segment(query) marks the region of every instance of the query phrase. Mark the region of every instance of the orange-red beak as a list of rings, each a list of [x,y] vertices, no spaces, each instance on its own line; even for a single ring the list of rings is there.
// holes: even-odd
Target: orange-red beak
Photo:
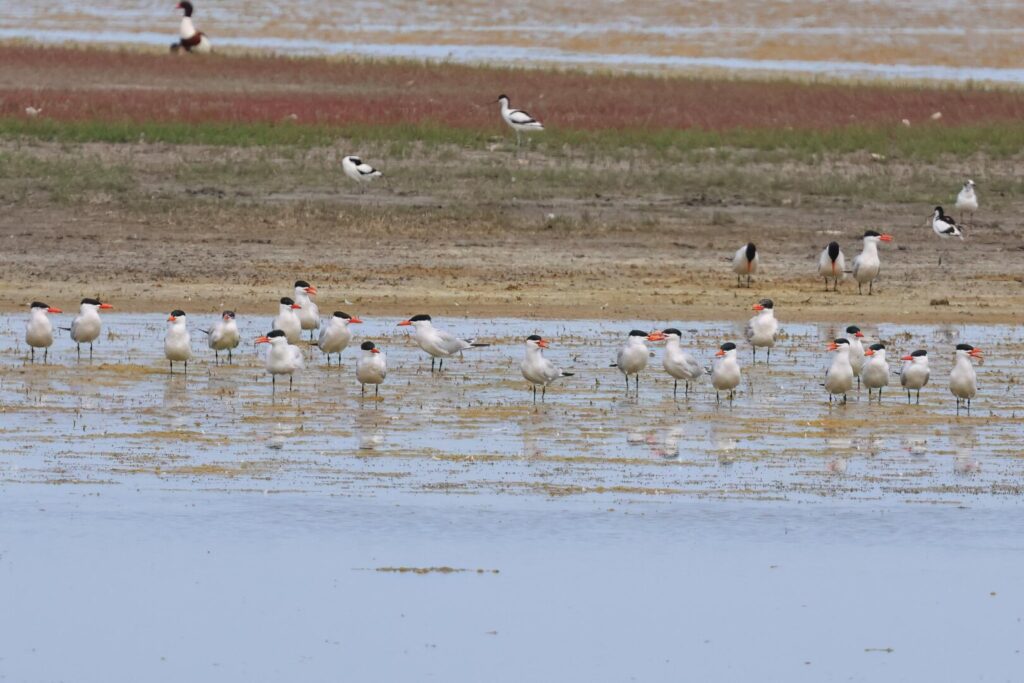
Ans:
[[[318,293],[318,291],[316,287],[311,285],[312,286],[306,287],[304,291],[309,294],[314,294],[314,295]]]
[[[855,337],[860,338],[864,337],[864,334],[861,332],[859,331],[855,333]]]
[[[542,348],[548,348],[549,344],[547,340],[543,339],[542,339],[537,342],[538,346]]]
[[[301,309],[301,306],[298,304],[293,303],[291,306],[292,309]]]
[[[894,237],[892,235],[888,234],[883,234],[880,236],[880,240],[886,242],[890,242],[894,241]]]
[[[169,322],[174,322],[176,321],[176,317],[173,315],[172,315],[166,320]]]
[[[983,356],[983,352],[982,350],[978,348],[973,348],[969,353],[970,356],[977,358],[982,358]]]
[[[901,357],[901,360],[908,361],[912,361],[913,359],[914,358],[910,355],[906,355]]]
[[[413,324],[410,320],[406,320],[399,323],[398,322],[398,326],[409,326]]]
[[[876,353],[875,352],[874,350],[869,348],[870,349],[865,349],[864,354],[866,356],[872,356]]]
[[[666,337],[663,333],[659,331],[655,331],[650,333],[646,339],[653,342],[662,341],[666,339]]]
[[[726,356],[726,352],[720,349],[715,353],[716,357]]]
[[[101,303],[99,307],[101,309],[106,310],[113,309],[112,305],[108,303]]]
[[[374,349],[371,349],[371,352],[375,354],[379,354],[380,352],[380,350],[376,348],[372,348]]]
[[[752,310],[756,311],[760,311],[765,310],[763,306],[759,304],[754,304],[752,308]]]
[[[63,313],[62,309],[51,307],[50,306],[47,310],[48,313],[52,314],[56,314]]]
[[[352,317],[349,321],[350,324],[359,324],[363,323],[363,321],[357,317]]]
[[[256,344],[265,343],[270,343],[270,339],[269,337],[264,335],[264,336],[257,337],[255,341]]]
[[[838,349],[838,345],[834,342],[830,342],[827,347],[827,350],[832,351],[833,351]]]

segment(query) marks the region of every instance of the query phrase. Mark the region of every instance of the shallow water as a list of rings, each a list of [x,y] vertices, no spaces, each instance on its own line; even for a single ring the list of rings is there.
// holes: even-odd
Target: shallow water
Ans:
[[[664,327],[664,322],[444,320],[437,324],[496,345],[471,351],[437,376],[392,320],[367,319],[356,331],[387,349],[390,372],[380,400],[360,399],[351,347],[329,371],[316,351],[292,391],[272,389],[250,344],[242,346],[235,366],[214,367],[199,342],[187,377],[169,375],[162,357],[163,315],[109,315],[92,362],[77,363],[66,332],[55,342],[51,365],[27,365],[20,317],[0,317],[0,492],[3,502],[0,567],[8,592],[0,625],[0,678],[15,680],[154,680],[280,680],[285,673],[305,679],[433,677],[458,680],[548,678],[657,679],[688,674],[704,680],[794,680],[907,678],[1011,680],[1020,669],[1024,608],[1017,572],[1024,541],[1018,522],[1024,466],[1020,445],[1024,330],[1009,326],[861,326],[903,352],[926,346],[933,353],[933,380],[916,407],[893,389],[880,407],[854,395],[847,406],[830,408],[819,384],[833,327],[785,324],[786,338],[768,366],[750,368],[735,404],[718,406],[707,384],[676,401],[656,357],[642,380],[639,399],[625,399],[621,375],[607,366],[628,329]],[[554,340],[548,355],[578,375],[553,388],[536,408],[518,373],[522,337],[536,331]],[[986,349],[973,416],[957,418],[945,384],[952,345],[961,340]],[[741,337],[742,323],[674,322],[706,361],[719,342]],[[266,320],[240,320],[246,340],[265,332]],[[418,573],[379,570],[433,567],[470,571]],[[110,676],[111,660],[132,675]],[[195,315],[193,331],[215,318]]]

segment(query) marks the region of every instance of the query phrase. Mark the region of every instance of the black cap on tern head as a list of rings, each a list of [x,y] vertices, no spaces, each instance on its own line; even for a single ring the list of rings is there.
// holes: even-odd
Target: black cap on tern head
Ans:
[[[913,357],[926,357],[927,355],[927,351],[925,350],[916,350],[909,354]]]
[[[173,317],[181,317],[186,315],[184,311],[180,309],[175,309],[169,314]]]
[[[682,335],[678,329],[674,328],[667,328],[662,331],[663,334],[668,335],[675,335],[681,337]]]
[[[232,318],[230,319],[235,319],[236,315],[234,311],[232,310],[227,310],[223,311],[222,316]]]
[[[294,301],[289,297],[282,297],[280,300],[280,304],[290,306],[294,304]]]
[[[759,301],[759,303],[763,308],[768,309],[773,309],[774,305],[773,300],[766,298]]]
[[[882,343],[874,343],[876,344],[872,344],[869,348],[874,351],[878,351],[883,350],[887,347]]]
[[[360,348],[365,351],[373,350],[375,348],[375,344],[370,341],[366,341],[361,344]]]
[[[628,337],[641,337],[645,338],[649,336],[649,333],[641,330],[634,329],[629,332]]]
[[[859,327],[854,325],[851,325],[846,328],[845,332],[849,333],[850,334],[855,334],[861,331]]]
[[[757,250],[756,245],[751,242],[746,245],[746,250],[745,254],[748,261],[752,260],[755,258]]]
[[[541,341],[542,337],[539,335],[534,334],[527,337],[527,341]]]
[[[30,306],[31,309],[40,308],[45,309],[49,309],[49,306],[45,303],[40,302],[36,301],[37,302],[33,302]]]
[[[269,332],[266,336],[269,338],[286,337],[285,332],[281,330],[276,329]]]
[[[425,321],[431,321],[431,316],[424,314],[419,314],[409,318],[410,322]]]
[[[310,286],[309,283],[303,280],[298,280],[297,282],[296,280],[294,287],[297,288],[307,288]]]
[[[338,311],[337,311],[333,313],[333,317],[344,319],[346,320],[350,320],[352,316],[344,312]]]
[[[735,343],[730,342],[726,342],[719,347],[723,351],[727,351],[734,350],[737,348]]]
[[[866,230],[863,236],[866,237],[881,237],[881,234],[876,231],[872,230]]]
[[[836,345],[849,345],[849,341],[845,338],[837,338],[833,340]]]
[[[956,350],[972,351],[975,348],[971,345],[963,343],[962,343],[956,345]]]
[[[86,304],[99,306],[102,305],[100,301],[96,299],[92,298],[84,298],[81,300],[81,304]]]
[[[829,257],[833,262],[837,259],[841,251],[839,243],[835,241],[831,241],[827,247],[827,252]]]

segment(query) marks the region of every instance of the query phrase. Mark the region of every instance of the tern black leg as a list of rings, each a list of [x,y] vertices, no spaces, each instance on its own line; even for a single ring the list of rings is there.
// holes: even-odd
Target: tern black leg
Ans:
[[[959,398],[956,398],[956,414],[958,417],[960,413],[961,401]]]
[[[272,394],[277,392],[276,391],[276,376],[272,374]]]
[[[716,391],[716,403],[719,404],[720,404],[720,393],[717,389]]]
[[[543,403],[546,399],[546,385],[542,385],[542,401]]]
[[[869,283],[869,296],[873,295],[873,278]]]
[[[361,382],[361,395],[364,396],[365,396],[365,384],[362,384]]]
[[[767,353],[767,364],[770,365],[770,358],[771,348],[768,348]]]
[[[971,400],[969,397],[967,400],[967,411],[968,415],[970,415],[971,407]],[[972,217],[973,219],[973,214]]]
[[[293,391],[293,375],[289,374],[289,391]]]
[[[170,369],[170,373],[173,374],[173,361],[169,361]]]
[[[48,361],[48,347],[46,348],[44,348],[44,363],[45,365]]]
[[[537,399],[536,394],[536,386],[534,383],[532,386],[533,399],[533,403],[535,404]]]
[[[228,364],[231,364],[232,362],[232,350],[230,349],[228,349]]]
[[[690,383],[689,381],[685,381],[685,397],[688,397],[689,392],[690,388]]]
[[[882,390],[881,386],[878,390],[878,395],[877,399],[879,404],[881,403],[882,399]]]
[[[673,397],[674,398],[676,398],[677,394],[678,384],[678,380],[674,380]]]
[[[91,361],[93,357],[93,344],[94,343],[90,342],[90,354],[89,356]]]
[[[379,397],[379,384],[376,384],[375,387],[375,397]]]
[[[188,363],[187,359],[185,362],[184,360],[184,373],[187,374]]]
[[[30,362],[33,363],[34,363],[34,353],[35,355],[34,347],[30,347],[31,356],[30,357]]]
[[[627,397],[629,393],[629,387],[628,374],[625,374],[626,391]]]
[[[916,399],[916,404],[919,405],[920,403],[920,389],[917,390]]]

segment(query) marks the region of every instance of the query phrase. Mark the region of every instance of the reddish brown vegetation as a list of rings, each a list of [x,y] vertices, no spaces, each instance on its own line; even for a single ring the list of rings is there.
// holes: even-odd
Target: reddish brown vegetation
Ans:
[[[871,86],[813,85],[784,82],[729,81],[499,69],[409,62],[381,63],[271,57],[202,57],[94,50],[0,46],[0,116],[21,116],[26,105],[43,107],[47,116],[61,120],[104,120],[210,122],[275,122],[294,114],[298,124],[382,124],[434,122],[459,128],[492,129],[499,127],[494,100],[500,91],[509,94],[513,103],[562,128],[589,130],[633,128],[657,129],[694,127],[709,130],[775,127],[823,129],[851,124],[894,124],[905,118],[918,122],[941,110],[943,125],[1015,121],[1024,119],[1024,94],[1014,92]]]

